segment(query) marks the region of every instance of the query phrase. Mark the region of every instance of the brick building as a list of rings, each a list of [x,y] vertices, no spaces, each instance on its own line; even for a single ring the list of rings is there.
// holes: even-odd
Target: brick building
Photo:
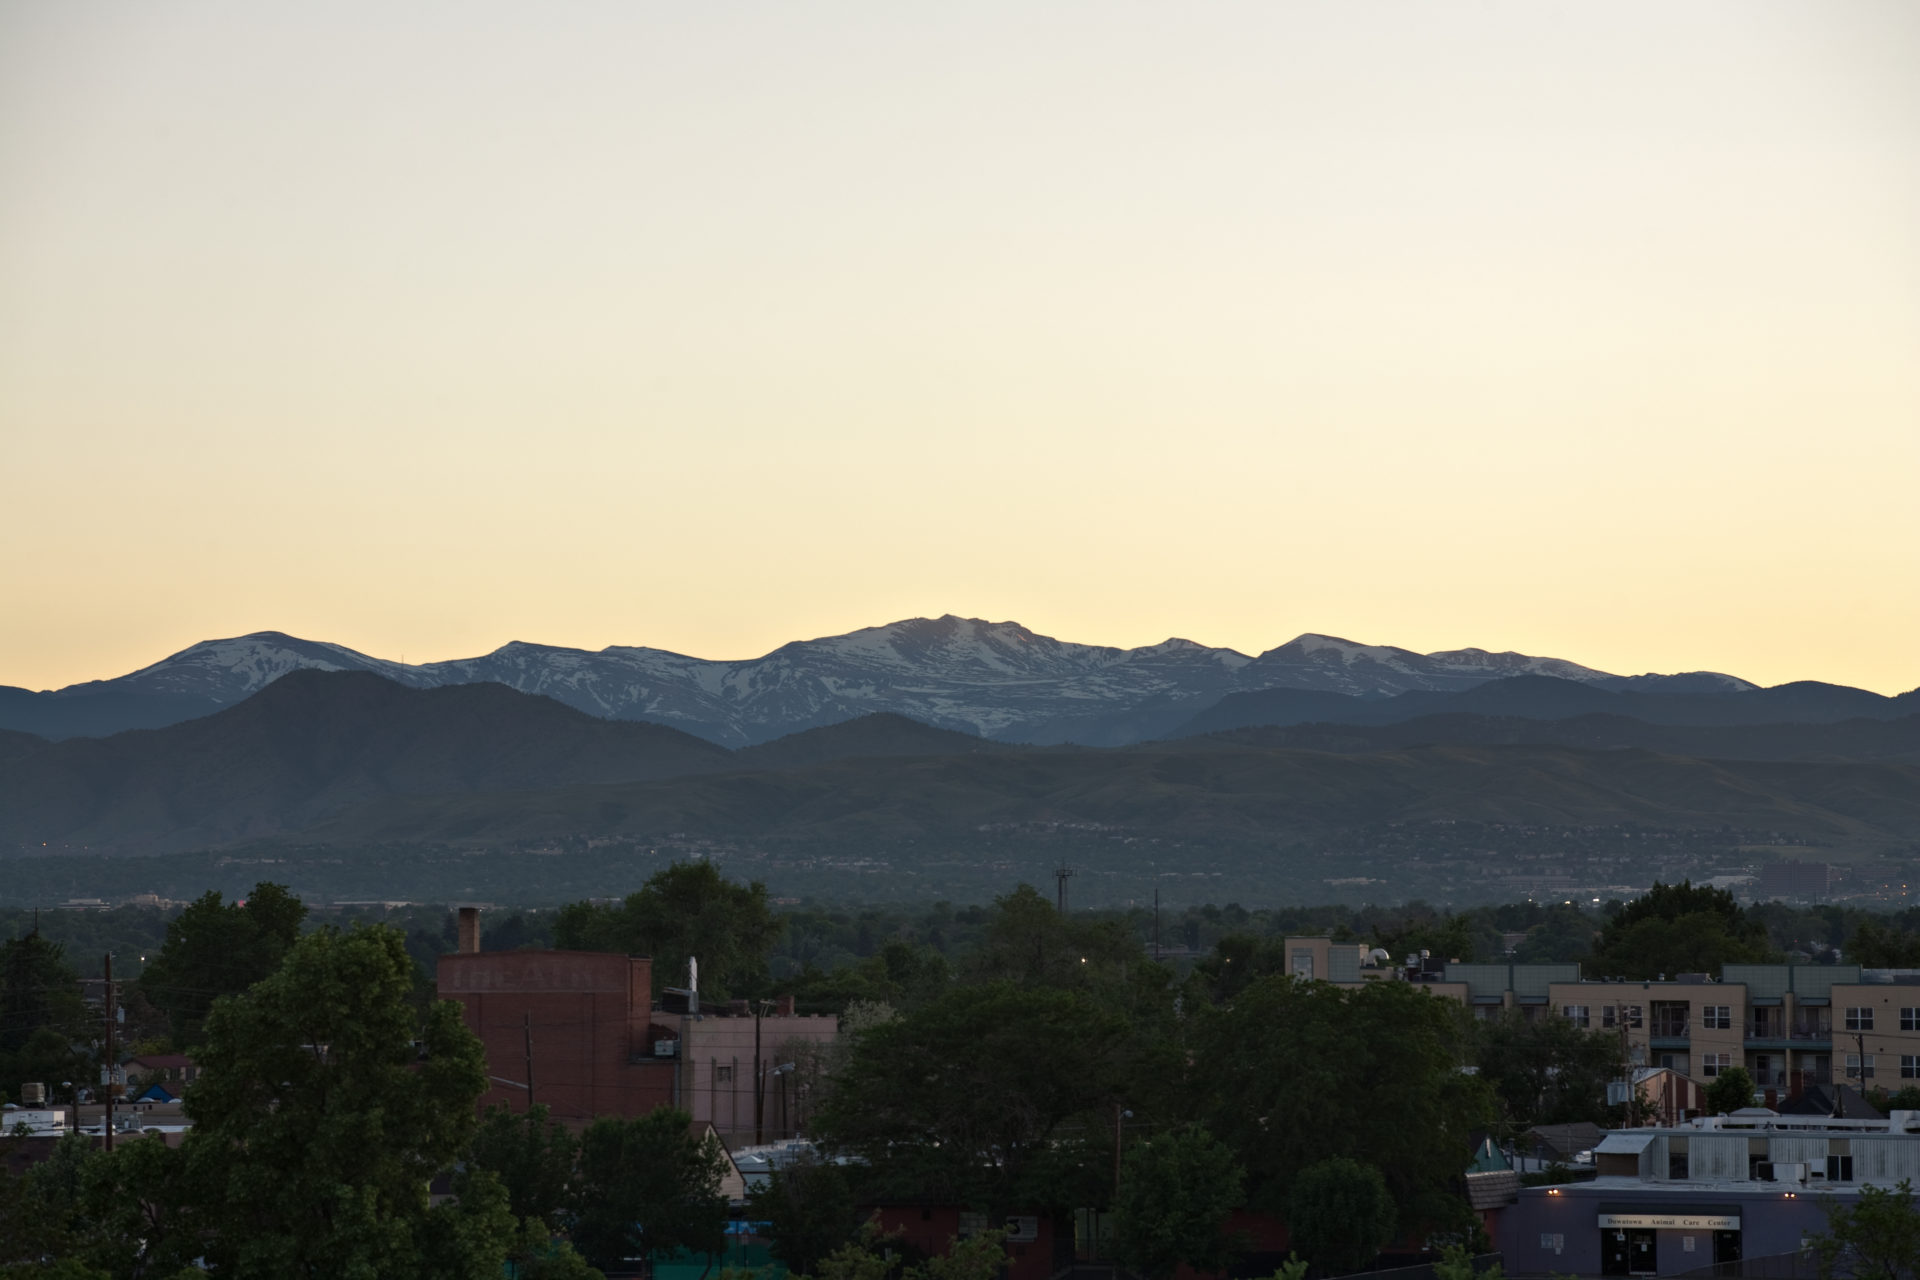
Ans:
[[[795,1016],[790,998],[756,1014],[744,1001],[702,1010],[696,993],[663,1010],[652,998],[652,960],[613,953],[554,951],[479,952],[477,911],[461,908],[459,952],[438,959],[438,994],[461,1003],[466,1024],[483,1042],[492,1084],[481,1106],[503,1103],[519,1111],[531,1100],[546,1105],[558,1119],[582,1124],[598,1116],[635,1116],[669,1104],[689,1111],[697,1124],[710,1124],[730,1146],[791,1135],[803,1120],[809,1087],[824,1052],[838,1034],[836,1017]]]
[[[557,1119],[584,1121],[600,1116],[636,1116],[676,1101],[676,1062],[653,1051],[663,1029],[653,1027],[651,1011],[651,963],[649,959],[608,953],[548,951],[475,952],[441,956],[438,966],[438,994],[462,1004],[466,1023],[484,1044],[491,1087],[481,1100],[482,1107],[503,1103],[522,1111],[531,1100],[548,1106]]]

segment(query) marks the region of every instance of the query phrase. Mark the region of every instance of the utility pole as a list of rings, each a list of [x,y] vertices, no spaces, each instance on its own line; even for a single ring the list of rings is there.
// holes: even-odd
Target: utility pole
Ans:
[[[1113,1164],[1114,1194],[1115,1204],[1117,1206],[1121,1183],[1121,1166],[1124,1119],[1131,1116],[1131,1112],[1123,1108],[1123,1103],[1115,1102],[1115,1142]]]
[[[527,1106],[530,1111],[535,1102],[533,1047],[531,1033],[531,1012],[523,1014],[523,1021]]]
[[[114,1141],[114,1101],[113,1092],[116,1061],[115,1044],[115,1023],[116,1005],[114,984],[112,974],[112,957],[109,951],[103,959],[106,1018],[105,1051],[106,1077],[104,1123],[104,1151],[112,1153]]]
[[[1156,885],[1154,892],[1153,940],[1154,950],[1154,959],[1156,963],[1161,959],[1160,908],[1160,898],[1159,891]]]
[[[755,1142],[756,1146],[764,1143],[764,1076],[762,1070],[761,1043],[761,1023],[763,1002],[756,1002],[754,1006],[754,1027],[755,1031],[753,1064],[754,1074],[754,1096]]]

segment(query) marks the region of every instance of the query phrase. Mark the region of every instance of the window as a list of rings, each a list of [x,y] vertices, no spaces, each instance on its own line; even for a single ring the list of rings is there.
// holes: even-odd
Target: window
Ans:
[[[1901,1008],[1900,1013],[1900,1030],[1905,1031],[1920,1031],[1920,1008]]]
[[[1702,1056],[1702,1075],[1707,1078],[1714,1078],[1732,1065],[1730,1053],[1707,1053]]]
[[[1707,1029],[1727,1030],[1731,1028],[1730,1006],[1704,1006],[1703,1011],[1703,1026]]]
[[[1845,1029],[1850,1032],[1874,1031],[1874,1011],[1872,1007],[1848,1007],[1845,1011]]]
[[[1826,1176],[1829,1181],[1851,1182],[1854,1180],[1852,1155],[1829,1155],[1826,1160]]]
[[[1620,1004],[1601,1006],[1602,1026],[1609,1029],[1616,1029],[1621,1027],[1642,1028],[1644,1024],[1644,1006]]]
[[[1901,1055],[1901,1079],[1920,1079],[1920,1056],[1912,1055]]]
[[[1295,950],[1292,955],[1292,972],[1295,977],[1310,980],[1314,978],[1314,957],[1312,952],[1308,950]]]
[[[1689,1174],[1689,1161],[1688,1138],[1675,1136],[1668,1138],[1668,1180],[1685,1180]]]
[[[1865,1055],[1864,1062],[1859,1054],[1846,1054],[1846,1079],[1868,1079],[1874,1077],[1874,1055]]]
[[[715,1066],[715,1082],[722,1084],[732,1082],[734,1068],[730,1065],[725,1066]]]
[[[1585,1005],[1563,1005],[1562,1010],[1565,1017],[1579,1027],[1585,1028],[1589,1026],[1589,1008]]]

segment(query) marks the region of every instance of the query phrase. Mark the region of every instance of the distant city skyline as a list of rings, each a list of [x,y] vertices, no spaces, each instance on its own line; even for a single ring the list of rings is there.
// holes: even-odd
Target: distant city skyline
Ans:
[[[1713,669],[1765,684],[1812,678],[1897,694],[1920,682],[1920,8],[1906,3],[1328,4],[704,7],[105,5],[73,1],[0,9],[0,684],[42,689],[123,674],[200,640],[272,629],[413,663],[480,655],[509,640],[753,658],[784,642],[943,612],[1019,623],[1062,640],[1133,647],[1176,636],[1254,654],[1309,631],[1424,652],[1470,646],[1552,656],[1623,674]]]

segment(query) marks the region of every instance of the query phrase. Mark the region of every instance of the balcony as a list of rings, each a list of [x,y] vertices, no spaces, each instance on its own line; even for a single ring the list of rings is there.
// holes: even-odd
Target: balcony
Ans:
[[[1649,1033],[1652,1044],[1657,1048],[1687,1048],[1690,1032],[1690,1023],[1687,1017],[1654,1015],[1649,1024]]]

